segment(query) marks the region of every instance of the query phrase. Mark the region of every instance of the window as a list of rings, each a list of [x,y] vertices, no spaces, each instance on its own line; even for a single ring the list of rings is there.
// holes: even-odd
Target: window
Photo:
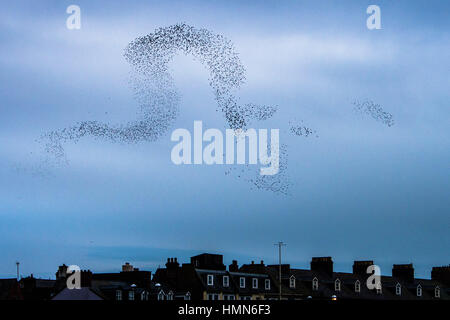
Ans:
[[[191,300],[191,296],[190,292],[187,292],[184,297],[184,300]]]
[[[165,295],[163,291],[161,290],[158,294],[158,300],[165,300]]]
[[[417,296],[417,297],[421,297],[422,295],[422,288],[420,284],[417,286],[416,292]]]
[[[295,288],[296,284],[296,280],[294,276],[292,275],[289,280],[289,287],[291,288]]]
[[[144,290],[141,294],[141,301],[149,300],[148,299],[148,293],[145,291]]]
[[[314,278],[312,284],[312,290],[317,291],[319,286],[318,279],[316,278]]]
[[[219,300],[219,294],[207,294],[207,300]]]
[[[359,293],[361,291],[361,287],[360,282],[358,279],[355,283],[355,292]]]
[[[133,301],[134,299],[134,291],[130,290],[132,291],[129,291],[128,296],[128,300]]]
[[[400,296],[401,294],[401,285],[398,283],[397,282],[396,289],[396,295]]]
[[[336,279],[335,282],[335,291],[341,291],[341,283],[339,279]]]
[[[435,298],[440,298],[440,289],[437,285],[437,287],[435,287]]]
[[[378,283],[376,289],[376,293],[378,294],[382,294],[382,287],[381,283]]]
[[[167,295],[167,300],[173,300],[173,293],[171,290]]]
[[[270,290],[270,279],[265,279],[265,288],[266,290]]]
[[[120,290],[116,290],[116,300],[120,301],[121,299],[122,301],[122,291]]]
[[[224,295],[224,300],[235,300],[235,296],[233,295]]]
[[[240,288],[245,288],[245,278],[244,277],[240,277]]]
[[[214,282],[214,276],[212,275],[207,275],[207,285],[209,286],[213,286]]]
[[[223,286],[225,287],[229,287],[229,276],[223,276]]]
[[[258,287],[258,280],[257,278],[253,278],[252,281],[252,287],[253,289],[257,289]]]

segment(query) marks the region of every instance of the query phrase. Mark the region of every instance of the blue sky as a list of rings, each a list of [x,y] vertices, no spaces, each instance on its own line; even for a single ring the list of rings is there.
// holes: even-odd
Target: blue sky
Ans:
[[[446,1],[133,1],[18,1],[4,6],[0,16],[0,277],[15,276],[15,260],[21,261],[21,273],[51,277],[62,262],[97,271],[118,270],[123,262],[128,261],[144,269],[153,270],[171,255],[185,261],[192,254],[204,252],[224,253],[226,262],[238,257],[240,263],[263,260],[276,263],[277,253],[273,242],[286,241],[285,260],[299,267],[307,267],[312,256],[333,256],[337,270],[350,271],[353,260],[372,259],[381,266],[382,274],[389,274],[393,263],[415,263],[417,276],[429,277],[432,266],[450,263],[449,132],[450,4]],[[241,101],[278,106],[278,111],[272,119],[255,124],[264,128],[281,128],[280,140],[289,146],[289,175],[292,182],[290,195],[285,196],[251,188],[247,182],[225,174],[222,166],[174,166],[170,160],[170,131],[158,141],[132,145],[111,143],[90,138],[65,145],[70,164],[56,168],[42,162],[42,150],[36,140],[42,133],[66,127],[83,120],[96,120],[114,123],[126,122],[135,118],[138,107],[128,83],[130,67],[123,57],[124,48],[132,39],[182,21],[221,34],[232,41],[246,69],[246,82],[238,94]],[[208,72],[201,64],[185,56],[177,56],[171,64],[175,81],[181,97],[180,114],[173,128],[192,128],[193,120],[202,120],[205,127],[226,128],[223,116],[218,112],[208,81]],[[394,116],[395,126],[388,127],[370,118],[356,115],[352,110],[354,99],[371,99]],[[286,134],[291,119],[302,120],[317,131],[319,137],[297,137]],[[381,7],[382,30],[367,30],[365,9],[372,3]],[[72,3],[81,7],[81,30],[67,30],[65,9]]]

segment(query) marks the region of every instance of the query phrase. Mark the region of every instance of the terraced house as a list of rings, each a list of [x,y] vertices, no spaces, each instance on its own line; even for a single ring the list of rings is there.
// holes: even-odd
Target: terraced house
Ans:
[[[374,265],[374,261],[354,261],[352,273],[335,272],[333,268],[333,262],[331,257],[312,257],[310,269],[303,269],[291,268],[290,264],[276,265],[265,265],[263,261],[239,266],[236,260],[227,269],[223,262],[223,255],[205,253],[191,258],[191,262],[180,266],[176,258],[168,258],[165,268],[158,269],[153,277],[154,282],[167,287],[181,296],[183,292],[189,292],[193,300],[272,300],[277,299],[288,300],[323,299],[402,300],[450,300],[450,266],[438,267],[433,268],[432,279],[418,279],[414,277],[414,268],[412,264],[398,265],[393,265],[392,276],[380,276],[380,285],[372,289],[368,288],[367,281],[371,274],[366,272],[369,266]],[[281,267],[281,282],[279,277]]]

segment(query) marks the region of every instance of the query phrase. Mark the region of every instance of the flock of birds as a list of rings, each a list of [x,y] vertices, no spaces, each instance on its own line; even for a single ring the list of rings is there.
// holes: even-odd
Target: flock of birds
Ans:
[[[169,69],[170,61],[180,52],[191,56],[209,70],[209,84],[213,92],[217,106],[216,110],[222,113],[229,128],[234,129],[246,129],[252,120],[262,121],[270,118],[277,112],[277,107],[250,103],[241,104],[235,94],[245,81],[245,69],[231,41],[206,29],[198,29],[185,23],[181,23],[158,29],[154,33],[135,39],[126,47],[124,56],[131,66],[130,85],[140,109],[135,120],[127,123],[112,124],[95,121],[83,121],[66,128],[45,133],[41,138],[46,152],[58,159],[66,159],[64,144],[70,141],[77,142],[80,138],[89,136],[113,142],[135,143],[143,141],[155,141],[165,134],[172,126],[179,113],[180,97]],[[236,171],[238,177],[244,177],[256,188],[284,194],[288,193],[290,181],[287,172],[288,147],[283,144],[280,148],[280,165],[278,174],[271,176],[261,176],[257,170],[248,166],[233,167],[226,169],[226,175]],[[393,125],[392,115],[384,111],[380,106],[369,101],[354,102],[357,111],[366,113],[389,126]],[[316,135],[316,131],[301,124],[290,124],[290,134],[306,137]]]

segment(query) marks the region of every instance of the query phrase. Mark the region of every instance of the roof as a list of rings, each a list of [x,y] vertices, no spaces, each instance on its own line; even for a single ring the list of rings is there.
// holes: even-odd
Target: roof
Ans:
[[[86,287],[83,287],[79,289],[70,289],[66,288],[64,289],[52,298],[52,300],[104,300],[98,294],[94,293],[91,289]]]

